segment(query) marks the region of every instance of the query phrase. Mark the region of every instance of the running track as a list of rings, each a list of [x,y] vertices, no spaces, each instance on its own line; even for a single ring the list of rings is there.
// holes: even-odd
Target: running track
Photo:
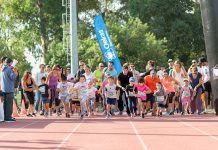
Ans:
[[[38,149],[51,150],[108,150],[155,150],[163,149],[164,150],[207,150],[209,149],[214,150],[218,149],[218,117],[211,114],[198,116],[199,115],[187,116],[183,116],[179,115],[171,117],[163,117],[161,118],[146,116],[145,119],[137,118],[120,117],[116,116],[107,121],[104,116],[100,115],[80,120],[76,115],[69,119],[62,117],[50,117],[47,119],[39,116],[34,118],[18,117],[16,123],[0,123],[0,149],[10,150],[13,149],[34,150]]]

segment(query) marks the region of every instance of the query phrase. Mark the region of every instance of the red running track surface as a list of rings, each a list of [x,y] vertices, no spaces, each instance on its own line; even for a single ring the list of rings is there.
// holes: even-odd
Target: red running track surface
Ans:
[[[183,116],[178,115],[163,117],[162,118],[147,116],[143,119],[139,118],[132,118],[115,116],[110,119],[105,119],[105,115],[99,115],[81,120],[75,115],[69,119],[62,117],[56,117],[54,116],[46,118],[39,116],[33,118],[19,117],[15,123],[0,123],[0,149],[9,150],[35,150],[39,149],[48,150],[52,150],[56,149],[63,150],[123,150],[121,149],[130,150],[176,150],[218,150],[218,117],[212,114],[203,115]]]

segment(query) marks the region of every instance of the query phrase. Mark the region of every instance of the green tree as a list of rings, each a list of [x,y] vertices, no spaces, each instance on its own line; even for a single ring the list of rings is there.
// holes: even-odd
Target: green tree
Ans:
[[[205,49],[203,37],[203,31],[202,27],[200,14],[199,3],[192,0],[166,0],[162,1],[158,0],[142,0],[138,1],[128,0],[122,0],[122,3],[126,5],[131,15],[135,17],[139,17],[141,21],[149,24],[149,30],[155,34],[158,39],[166,38],[168,42],[169,51],[167,56],[170,58],[178,58],[188,64],[189,59],[195,54],[202,55]]]

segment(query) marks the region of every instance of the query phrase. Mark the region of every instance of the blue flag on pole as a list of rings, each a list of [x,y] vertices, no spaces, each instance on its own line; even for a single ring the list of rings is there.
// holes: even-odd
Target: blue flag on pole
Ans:
[[[99,15],[95,17],[94,23],[96,36],[101,50],[106,63],[107,65],[109,61],[113,61],[114,65],[114,67],[119,74],[122,70],[122,67],[116,51],[114,46],[111,40],[108,32],[102,17],[103,16]]]

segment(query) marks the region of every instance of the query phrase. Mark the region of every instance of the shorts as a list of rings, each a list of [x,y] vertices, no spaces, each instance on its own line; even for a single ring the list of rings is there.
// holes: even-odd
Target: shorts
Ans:
[[[29,101],[29,104],[34,105],[34,92],[25,92],[27,100]]]
[[[50,99],[49,101],[48,97],[42,97],[42,100],[43,104],[50,103]]]
[[[60,96],[60,100],[65,104],[69,104],[70,103],[69,98],[68,96]]]
[[[210,93],[212,92],[211,83],[209,80],[208,82],[204,83],[204,87],[205,87],[204,91],[206,91]]]
[[[70,99],[72,105],[79,106],[80,106],[80,102],[79,99]]]
[[[162,103],[157,103],[159,108],[165,109],[163,108],[167,107]]]
[[[139,96],[138,99],[139,101],[137,102],[145,103],[148,101],[144,100],[142,100]]]
[[[52,108],[53,101],[55,104],[55,106],[59,106],[61,101],[57,98],[53,99],[55,100],[50,100],[49,104],[49,108]]]
[[[116,103],[116,98],[107,98],[107,105],[115,105]]]
[[[102,102],[103,99],[100,93],[97,92],[99,91],[96,91],[95,97],[96,95],[96,101],[94,102],[99,102],[100,99]],[[99,90],[101,86],[97,86],[97,90],[98,90]]]
[[[173,99],[175,95],[175,92],[172,92],[168,95],[169,103],[173,103]],[[179,102],[177,101],[179,101],[179,97],[177,96],[176,95],[175,101]]]
[[[149,93],[151,94],[147,94],[147,101],[151,102],[152,104],[155,100],[155,98],[153,94],[155,93]]]
[[[184,97],[180,100],[182,100],[182,105],[185,105],[183,104],[188,103],[190,106],[191,99],[190,101],[190,97]]]

